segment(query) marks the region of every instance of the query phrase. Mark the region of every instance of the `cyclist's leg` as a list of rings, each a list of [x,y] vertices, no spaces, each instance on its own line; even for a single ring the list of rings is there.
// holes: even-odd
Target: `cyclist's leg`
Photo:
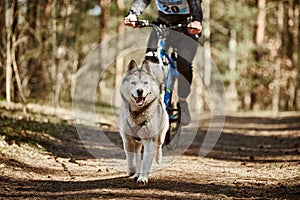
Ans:
[[[188,96],[189,96],[191,89],[191,85],[193,77],[193,72],[192,63],[194,56],[195,56],[198,45],[198,38],[195,36],[191,36],[192,40],[187,38],[178,43],[177,48],[177,68],[179,73],[178,82],[178,94],[180,101],[179,101],[181,108],[182,113],[181,114],[181,124],[183,125],[187,125],[191,120],[188,105],[186,101],[185,101]]]
[[[148,40],[147,48],[146,50],[145,59],[155,63],[159,63],[158,59],[158,55],[156,55],[157,49],[158,38],[155,30],[153,29]]]
[[[195,36],[190,36],[190,38],[185,38],[178,43],[177,48],[177,68],[180,75],[179,74],[178,94],[180,98],[184,99],[188,97],[190,93],[190,89],[193,77],[193,71],[192,62],[196,53],[198,45],[198,38]]]

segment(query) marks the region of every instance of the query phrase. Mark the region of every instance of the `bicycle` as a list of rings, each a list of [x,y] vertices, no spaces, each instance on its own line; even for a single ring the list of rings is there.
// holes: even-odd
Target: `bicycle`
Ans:
[[[158,37],[157,48],[157,53],[159,64],[167,68],[167,75],[163,92],[162,96],[169,116],[169,128],[166,134],[165,143],[169,148],[175,148],[179,142],[180,138],[181,129],[181,125],[180,121],[181,117],[181,112],[180,105],[178,101],[173,94],[174,86],[176,81],[178,77],[177,64],[176,62],[177,58],[176,49],[172,49],[171,53],[168,52],[168,49],[166,49],[166,42],[168,30],[173,30],[186,29],[188,24],[180,24],[168,26],[149,22],[148,20],[139,20],[134,22],[137,23],[137,27],[141,28],[148,27],[153,27],[156,32]]]

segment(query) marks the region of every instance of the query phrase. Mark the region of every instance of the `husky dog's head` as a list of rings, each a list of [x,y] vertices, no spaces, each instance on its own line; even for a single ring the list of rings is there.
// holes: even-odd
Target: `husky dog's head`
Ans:
[[[130,103],[130,105],[136,108],[139,108],[147,105],[159,96],[159,85],[148,61],[144,61],[142,65],[138,67],[135,61],[131,60],[128,66],[127,73],[123,79],[122,84],[120,90],[122,96],[126,101]]]

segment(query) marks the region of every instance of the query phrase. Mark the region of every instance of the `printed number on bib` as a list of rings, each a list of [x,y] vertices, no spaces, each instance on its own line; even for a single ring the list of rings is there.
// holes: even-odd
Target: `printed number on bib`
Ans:
[[[158,9],[162,12],[166,14],[188,14],[189,12],[189,6],[187,0],[156,0],[156,2]]]
[[[180,11],[179,7],[177,6],[172,6],[164,5],[162,6],[166,9],[164,11],[168,13],[179,13]]]

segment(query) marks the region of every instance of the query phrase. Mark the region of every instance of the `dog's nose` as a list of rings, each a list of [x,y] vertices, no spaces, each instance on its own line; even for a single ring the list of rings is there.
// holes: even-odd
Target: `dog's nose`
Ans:
[[[137,92],[138,96],[142,96],[143,94],[143,89],[137,89]]]

